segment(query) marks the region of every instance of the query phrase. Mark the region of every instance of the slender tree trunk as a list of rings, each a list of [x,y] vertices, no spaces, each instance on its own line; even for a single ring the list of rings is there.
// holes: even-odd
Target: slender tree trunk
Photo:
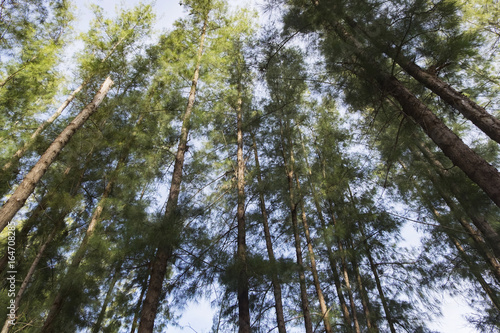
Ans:
[[[450,209],[450,211],[467,233],[474,243],[477,250],[485,260],[496,280],[500,283],[500,264],[485,242],[481,234],[474,228],[470,224],[463,216],[462,210],[457,206],[449,195],[440,187],[440,183],[435,175],[428,169],[427,173],[436,190]],[[432,211],[437,218],[438,214],[431,202],[425,199],[424,195],[421,196],[429,207],[432,207]],[[414,181],[414,187],[420,192],[422,192],[421,187]],[[406,166],[401,160],[400,163],[405,171],[409,171]]]
[[[139,319],[140,312],[142,307],[144,295],[145,295],[148,287],[148,281],[150,273],[151,267],[148,267],[147,275],[146,276],[142,285],[141,292],[141,293],[137,302],[136,308],[134,312],[134,318],[131,327],[131,329],[130,333],[135,333],[137,327],[137,323]]]
[[[239,327],[239,333],[250,333],[249,291],[246,253],[246,237],[245,214],[245,192],[244,188],[245,184],[245,163],[243,155],[242,107],[241,90],[241,85],[238,83],[238,97],[236,109],[237,117],[237,205],[237,223],[238,227],[237,242],[237,258],[239,267],[238,288]]]
[[[366,254],[369,261],[371,270],[374,277],[379,295],[385,314],[386,319],[388,323],[391,333],[396,333],[394,322],[392,318],[391,314],[382,286],[377,269],[376,264],[373,259],[364,229],[363,224],[358,224],[361,232],[365,249]]]
[[[353,328],[348,306],[343,293],[339,273],[337,270],[338,265],[335,256],[332,243],[330,239],[326,234],[327,228],[324,216],[319,201],[314,184],[310,180],[311,188],[316,209],[317,210],[321,225],[323,237],[326,247],[331,270],[332,270],[332,273],[337,295],[341,309],[343,317],[344,324],[348,330],[348,332],[351,332]],[[309,178],[313,175],[311,169],[307,160],[307,156],[303,142],[302,143],[303,150],[304,152],[304,156],[306,156],[306,162],[308,170]],[[323,177],[326,181],[326,174],[324,166],[324,160],[322,160],[323,168]]]
[[[6,79],[1,82],[0,83],[0,88],[2,88],[11,80],[20,72],[23,70],[38,57],[35,55],[29,60],[25,63],[18,69],[7,77]]]
[[[5,172],[11,168],[25,153],[31,146],[39,135],[52,123],[59,117],[66,108],[74,99],[77,94],[92,80],[92,76],[85,80],[80,86],[75,89],[61,105],[51,116],[50,118],[45,121],[41,124],[39,126],[31,136],[29,140],[19,149],[18,149],[9,162],[6,163],[2,169],[2,172]],[[107,61],[118,47],[124,41],[126,36],[124,36],[117,41],[113,46],[104,59],[102,59],[101,64]],[[7,78],[4,82],[0,83],[0,88],[17,73],[17,72]],[[37,57],[35,56],[30,61],[34,60]]]
[[[47,246],[48,246],[55,236],[58,229],[56,226],[51,233],[47,238],[40,248],[27,274],[24,279],[16,296],[15,301],[15,306],[16,318],[17,320],[17,311],[19,308],[22,297],[35,271],[35,270],[43,255]],[[9,330],[11,322],[8,318],[4,324],[1,333],[7,333]]]
[[[39,181],[45,173],[50,165],[56,158],[74,134],[97,109],[112,85],[113,81],[108,77],[103,84],[91,103],[86,106],[61,133],[53,142],[26,176],[7,202],[0,208],[0,232],[4,229],[14,216],[24,204],[27,199],[33,192]]]
[[[367,292],[365,288],[363,280],[360,271],[358,262],[355,255],[353,254],[352,263],[356,277],[356,281],[359,288],[359,292],[361,297],[364,313],[366,318],[367,326],[369,332],[378,332],[378,328],[375,322],[372,322],[371,308]],[[352,238],[349,238],[350,243],[350,247],[354,250],[354,246]]]
[[[483,189],[496,205],[500,207],[500,175],[496,169],[473,151],[416,97],[394,77],[387,76],[383,79],[379,80],[380,85],[390,93],[399,103],[403,107],[403,112],[415,120],[421,126],[424,131],[437,145],[450,160],[461,169],[473,181]]]
[[[102,325],[105,315],[107,311],[108,304],[110,303],[113,296],[113,294],[114,288],[121,275],[120,272],[122,264],[122,261],[120,261],[116,264],[115,268],[114,273],[107,292],[104,300],[97,320],[92,330],[92,333],[98,333]]]
[[[319,277],[316,265],[314,250],[312,244],[309,228],[306,216],[303,195],[300,201],[301,209],[301,216],[303,224],[309,256],[311,264],[311,270],[313,275],[313,279],[318,298],[320,304],[320,308],[325,329],[325,333],[333,333],[331,326],[328,315],[329,310],[326,304],[319,280]],[[295,173],[295,178],[298,192],[301,193],[300,183],[298,177],[297,173]],[[293,164],[293,143],[290,149],[291,153],[291,160]]]
[[[292,225],[294,236],[295,247],[297,260],[297,264],[299,268],[299,281],[301,293],[301,301],[302,311],[304,316],[305,332],[308,333],[313,333],[312,322],[309,309],[309,305],[304,268],[298,224],[297,215],[297,209],[293,183],[294,181],[294,169],[292,164],[288,162],[285,152],[285,146],[283,129],[280,121],[281,133],[281,150],[284,163],[284,167],[288,182],[288,187],[290,199],[290,206]]]
[[[170,189],[165,211],[165,221],[172,221],[175,217],[174,215],[177,208],[178,200],[182,178],[182,172],[184,161],[184,156],[187,149],[187,143],[189,128],[190,116],[194,105],[197,82],[198,84],[199,71],[208,22],[208,13],[204,20],[195,69],[190,92],[181,130],[180,138],[174,165]],[[167,244],[161,243],[158,248],[156,255],[153,261],[151,275],[149,285],[142,309],[140,322],[138,330],[139,333],[150,333],[153,331],[154,323],[160,300],[162,286],[168,263],[173,253],[173,244]]]
[[[286,333],[286,329],[283,311],[282,296],[281,285],[279,282],[278,277],[274,269],[276,262],[273,249],[270,230],[269,231],[268,217],[263,190],[262,189],[263,183],[260,166],[256,141],[255,136],[251,134],[253,142],[253,148],[257,173],[259,199],[262,217],[267,250],[270,263],[273,268],[271,278],[273,286],[273,291],[274,293],[278,332],[281,333]]]
[[[475,266],[471,259],[463,248],[458,240],[454,236],[449,235],[449,236],[456,248],[462,258],[468,265],[471,269],[470,271],[475,278],[479,283],[483,289],[483,290],[490,299],[495,308],[500,312],[500,299],[496,292],[493,290],[483,277],[474,267]]]

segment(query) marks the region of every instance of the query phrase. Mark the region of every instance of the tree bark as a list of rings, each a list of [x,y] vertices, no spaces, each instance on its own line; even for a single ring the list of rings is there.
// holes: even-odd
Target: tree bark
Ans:
[[[208,13],[204,20],[197,57],[196,64],[187,105],[183,120],[179,142],[175,160],[170,189],[165,211],[165,221],[169,221],[173,219],[177,208],[178,200],[182,178],[182,172],[184,161],[184,156],[187,149],[187,142],[189,131],[190,116],[194,105],[197,83],[198,83],[199,71],[208,22]],[[156,314],[159,305],[162,287],[168,263],[172,256],[173,252],[173,244],[167,244],[161,243],[158,247],[157,252],[153,261],[151,274],[148,288],[142,309],[140,322],[138,330],[139,333],[150,333],[153,331]]]
[[[340,254],[340,259],[341,268],[347,292],[349,299],[354,327],[354,331],[357,333],[361,332],[358,319],[357,314],[356,306],[352,290],[350,283],[350,280],[347,267],[347,263],[345,257],[344,248],[341,239],[337,239],[338,250]],[[334,213],[332,201],[328,201],[331,216],[333,225],[336,226],[337,222]]]
[[[51,117],[41,124],[39,126],[31,136],[27,142],[19,149],[16,152],[12,157],[10,161],[6,163],[2,169],[3,172],[5,172],[11,168],[25,153],[29,149],[36,139],[43,131],[46,127],[56,120],[75,97],[83,88],[86,82],[85,82],[73,91],[71,94],[56,111]]]
[[[285,152],[285,146],[283,130],[280,120],[281,136],[281,151],[283,159],[285,172],[287,177],[290,202],[290,208],[292,224],[298,268],[299,268],[299,282],[301,294],[301,305],[304,318],[305,332],[309,333],[313,332],[308,300],[307,291],[304,268],[298,224],[297,215],[297,209],[293,183],[294,181],[294,169],[293,164],[289,163],[288,162]]]
[[[111,301],[113,294],[114,288],[116,284],[120,277],[120,270],[122,265],[122,261],[120,261],[116,264],[115,268],[114,273],[107,292],[104,300],[97,320],[92,330],[92,333],[98,333],[102,325],[105,315],[106,314],[108,305]]]
[[[243,155],[242,107],[241,90],[241,86],[238,82],[238,98],[236,107],[237,119],[237,200],[237,223],[238,227],[237,240],[237,258],[239,270],[238,283],[238,297],[239,319],[239,333],[250,333],[249,288],[246,253],[246,237],[245,214],[245,180],[244,176],[245,170],[245,163]]]
[[[500,258],[500,236],[484,217],[478,215],[471,211],[468,204],[465,201],[461,192],[453,181],[450,182],[450,188],[455,197],[478,230],[480,231],[484,239],[492,249],[496,258]],[[439,160],[436,159],[434,155],[423,143],[419,142],[416,145],[428,161],[433,165],[440,176],[445,180],[450,178],[449,171],[446,170]],[[454,205],[451,198],[447,198],[446,194],[441,191],[443,197],[450,205]],[[432,181],[437,185],[437,180],[429,173]],[[435,187],[439,190],[439,186]]]
[[[108,77],[104,82],[92,102],[85,107],[61,133],[48,148],[28,174],[26,175],[21,183],[9,199],[0,209],[0,232],[4,229],[14,216],[24,204],[27,199],[33,192],[39,181],[48,169],[50,165],[56,158],[74,134],[97,109],[114,82]]]
[[[316,265],[315,256],[310,235],[309,228],[306,216],[303,195],[301,195],[302,197],[300,201],[301,209],[301,216],[303,224],[309,256],[311,264],[311,269],[313,276],[313,280],[317,294],[320,305],[320,308],[325,329],[325,333],[333,333],[331,326],[328,315],[329,310],[326,304],[319,280],[319,277]],[[298,192],[301,192],[300,184],[297,173],[295,173],[295,178]],[[293,144],[290,148],[291,154],[291,161],[293,161]]]
[[[376,285],[379,295],[385,314],[386,319],[390,329],[391,333],[396,333],[394,322],[392,318],[391,314],[382,286],[377,269],[376,264],[373,259],[364,229],[363,225],[359,224],[359,229],[361,233],[363,239],[363,243],[365,248],[365,252],[369,261],[371,270],[373,275],[375,279]]]
[[[352,322],[348,307],[342,289],[339,273],[337,270],[337,261],[333,250],[333,246],[331,241],[328,237],[326,233],[327,229],[327,225],[317,196],[315,188],[311,181],[310,181],[315,205],[320,221],[323,232],[323,239],[325,243],[327,251],[329,261],[332,272],[333,278],[343,317],[344,324],[350,333],[353,329]],[[323,177],[326,181],[325,161],[321,160],[322,165]],[[306,160],[309,176],[313,176],[306,157]],[[304,155],[307,156],[305,152],[305,148],[303,144]]]
[[[394,58],[400,66],[410,75],[423,84],[437,95],[444,101],[457,110],[467,119],[473,123],[494,141],[500,144],[500,120],[489,113],[483,108],[467,97],[463,94],[457,91],[448,84],[442,81],[439,77],[421,69],[418,65],[411,61],[406,61],[399,57]]]
[[[360,271],[358,261],[354,253],[352,260],[352,264],[353,266],[357,284],[359,289],[359,293],[361,297],[362,304],[366,320],[367,326],[369,332],[379,332],[376,322],[372,321],[372,317],[371,308],[367,292],[365,288],[363,280]],[[352,238],[349,238],[349,242],[350,248],[354,250],[354,246]]]
[[[71,280],[71,277],[77,270],[87,251],[88,244],[94,233],[97,226],[100,221],[100,217],[103,210],[106,199],[109,197],[114,184],[114,178],[108,182],[105,188],[100,200],[92,215],[91,220],[87,228],[86,233],[78,249],[73,257],[64,281],[63,280],[63,285],[57,294],[41,330],[42,333],[47,333],[52,332],[52,327],[57,316],[61,310],[68,295],[75,286]],[[116,168],[118,170],[120,169],[125,158],[123,158],[118,164]]]
[[[257,173],[259,200],[263,222],[264,232],[267,251],[270,263],[273,268],[271,279],[273,287],[278,332],[281,333],[286,333],[286,329],[283,311],[282,296],[281,284],[280,283],[277,275],[274,269],[276,262],[274,254],[270,230],[269,229],[268,217],[263,190],[262,189],[263,183],[260,166],[256,141],[255,137],[252,133],[253,148]]]
[[[452,131],[418,99],[398,80],[392,76],[386,76],[378,79],[379,85],[397,100],[402,107],[404,113],[414,119],[450,160],[457,166],[474,182],[481,187],[496,205],[500,207],[500,175],[496,168],[488,163],[471,149]]]
[[[135,333],[137,327],[137,323],[139,319],[140,313],[143,303],[143,299],[148,287],[148,281],[150,274],[151,268],[152,267],[148,266],[147,274],[142,285],[141,292],[137,302],[136,308],[134,312],[134,318],[131,327],[130,333]]]

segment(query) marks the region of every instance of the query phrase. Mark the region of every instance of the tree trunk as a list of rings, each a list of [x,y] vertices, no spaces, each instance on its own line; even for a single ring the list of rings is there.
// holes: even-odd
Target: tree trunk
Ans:
[[[374,277],[379,295],[385,314],[386,319],[388,323],[391,333],[396,333],[395,327],[387,301],[385,297],[385,294],[382,288],[381,282],[378,273],[376,265],[372,257],[369,244],[368,243],[366,235],[364,228],[362,224],[358,224],[362,236],[366,254],[369,261],[371,270]]]
[[[309,309],[309,305],[304,268],[298,224],[297,215],[297,210],[295,198],[293,182],[294,182],[294,172],[293,165],[287,161],[285,150],[285,146],[283,130],[280,120],[281,136],[281,151],[283,159],[285,172],[287,177],[290,202],[290,206],[292,225],[294,236],[295,247],[297,260],[297,264],[299,268],[299,280],[301,295],[301,305],[304,318],[305,330],[306,333],[313,333],[312,322]]]
[[[245,207],[245,192],[244,188],[245,184],[245,163],[243,155],[243,143],[242,120],[242,111],[241,86],[238,82],[238,97],[236,109],[237,117],[237,205],[237,223],[238,227],[237,240],[237,258],[239,270],[238,283],[238,297],[239,319],[239,333],[249,333],[250,331],[249,293],[248,274],[247,270],[246,247]]]
[[[385,76],[378,79],[379,84],[391,95],[397,100],[402,107],[404,113],[412,118],[421,126],[424,131],[437,145],[450,160],[457,166],[489,196],[496,205],[500,207],[500,175],[494,166],[488,163],[471,149],[417,98],[393,76]]]
[[[353,255],[352,262],[360,295],[361,296],[362,304],[366,320],[367,326],[369,332],[379,332],[376,322],[372,322],[371,308],[367,292],[364,286],[364,283],[360,271],[358,262],[355,255]],[[354,246],[352,238],[349,238],[350,243],[350,247],[354,250]]]
[[[449,235],[449,236],[456,248],[462,258],[468,265],[471,269],[472,274],[479,283],[483,289],[486,294],[490,299],[495,308],[500,312],[500,299],[496,292],[495,292],[485,280],[481,274],[474,268],[474,264],[465,251],[458,240],[454,236]]]
[[[3,172],[5,172],[13,166],[24,154],[31,146],[34,142],[37,137],[45,130],[45,128],[55,121],[62,113],[65,109],[73,100],[78,93],[92,80],[92,76],[85,80],[80,86],[75,89],[61,105],[51,116],[51,117],[41,124],[40,125],[31,136],[29,140],[19,149],[18,149],[9,162],[6,163],[2,169]],[[102,63],[106,62],[118,47],[124,41],[126,36],[124,36],[117,41],[113,46],[106,56],[101,62]],[[7,80],[0,84],[0,89],[11,78],[10,76]],[[31,61],[34,60],[35,56]]]
[[[451,190],[475,226],[481,233],[488,244],[492,249],[497,259],[500,258],[500,236],[492,226],[483,217],[478,215],[471,211],[468,204],[464,201],[463,196],[453,180],[450,184]],[[432,164],[443,179],[446,179],[450,177],[449,173],[434,155],[424,144],[420,142],[416,145],[428,161]],[[453,204],[451,199],[447,202]],[[435,178],[433,182],[438,182]],[[428,175],[432,178],[432,174]]]
[[[301,209],[301,214],[308,251],[311,264],[311,270],[313,275],[313,279],[318,298],[320,304],[320,308],[325,329],[325,333],[332,333],[332,330],[328,315],[329,310],[326,304],[321,287],[317,270],[314,251],[310,235],[309,228],[306,216],[303,195],[300,201]],[[298,192],[301,192],[300,184],[297,173],[295,173],[295,178]],[[290,148],[291,153],[291,160],[293,164],[293,144]]]
[[[37,184],[47,170],[50,165],[56,158],[74,134],[97,109],[114,82],[108,77],[104,82],[92,102],[85,107],[61,133],[53,142],[26,176],[7,202],[0,209],[0,232],[4,229],[21,207],[22,207],[29,196],[34,190]]]
[[[400,57],[394,57],[398,64],[409,74],[436,94],[444,101],[460,112],[466,118],[476,125],[480,129],[493,140],[500,144],[500,120],[489,113],[482,107],[477,104],[463,94],[454,89],[435,75],[425,71],[412,61],[405,60]]]
[[[338,250],[340,254],[340,260],[341,268],[347,292],[349,299],[354,327],[354,331],[357,333],[361,332],[358,319],[357,314],[356,306],[352,290],[350,283],[350,280],[347,267],[347,263],[345,258],[345,254],[342,242],[339,238],[337,241],[338,246]],[[331,209],[332,221],[335,226],[336,224],[336,220],[333,211],[333,205],[329,200],[330,211]]]
[[[122,261],[120,261],[116,264],[115,268],[114,273],[107,292],[104,300],[97,320],[92,330],[92,333],[98,333],[102,325],[107,309],[108,305],[111,301],[113,294],[114,288],[116,283],[119,279],[120,275],[120,270],[122,265]]]
[[[15,243],[16,254],[18,250],[24,248],[28,238],[28,235],[42,214],[45,214],[49,201],[53,200],[52,195],[54,191],[45,194],[37,206],[31,213],[30,217],[24,222],[20,232],[16,237],[16,245]],[[75,183],[71,184],[71,187],[69,193],[72,198],[76,195],[79,188],[82,182],[84,173],[86,168],[84,167]],[[54,216],[49,216],[49,220],[57,221],[56,225],[62,222],[68,213],[69,215],[69,210],[65,209],[64,211],[60,212]],[[0,260],[0,275],[5,270],[8,260],[8,254],[6,253]],[[64,173],[65,177],[69,172],[71,167],[68,167]],[[60,191],[60,187],[56,187],[55,190]]]
[[[48,244],[52,241],[55,236],[58,229],[56,226],[54,229],[40,248],[28,272],[23,281],[17,294],[15,300],[15,304],[16,318],[17,320],[17,311],[19,308],[22,297],[34,273],[37,266],[43,255]],[[10,325],[11,321],[7,319],[4,324],[1,333],[7,333],[12,325]]]
[[[131,326],[131,330],[130,333],[135,333],[137,327],[137,323],[139,318],[140,313],[143,303],[143,299],[147,289],[148,285],[148,280],[150,273],[151,268],[152,267],[148,266],[147,274],[142,285],[141,292],[139,298],[137,302],[136,308],[134,312],[134,318]]]
[[[182,172],[184,161],[184,156],[187,149],[187,143],[189,128],[190,117],[195,100],[196,88],[198,82],[199,72],[205,37],[208,24],[208,14],[204,20],[195,69],[187,105],[183,120],[179,142],[172,176],[170,189],[165,211],[165,221],[169,221],[173,219],[177,208],[178,200],[182,178]],[[165,244],[161,243],[158,247],[156,255],[154,259],[148,288],[142,309],[140,322],[138,330],[139,333],[151,333],[153,330],[156,313],[159,305],[162,286],[168,263],[173,253],[173,244]]]
[[[262,189],[263,183],[255,138],[253,134],[251,134],[253,142],[253,146],[257,175],[258,185],[259,199],[263,222],[264,232],[266,243],[267,251],[270,263],[273,268],[271,277],[275,301],[275,305],[278,331],[280,333],[286,333],[286,329],[283,311],[282,296],[281,285],[279,282],[278,277],[274,269],[276,262],[273,249],[270,230],[269,231],[268,217],[263,190]]]
[[[485,260],[496,280],[500,283],[500,264],[485,242],[481,234],[474,228],[470,224],[464,217],[461,209],[457,206],[453,200],[441,187],[436,175],[429,170],[427,170],[427,174],[438,193],[447,205],[454,216],[467,233],[474,243],[477,250]],[[427,205],[432,208],[433,213],[437,217],[437,212],[432,204],[429,200],[424,199]],[[423,193],[421,187],[414,181],[414,186],[419,192]],[[409,171],[406,166],[401,160],[400,163],[405,171]],[[420,198],[425,198],[422,194]],[[466,212],[465,215],[470,215]],[[467,208],[464,207],[465,212]]]
[[[331,241],[326,234],[327,230],[326,222],[318,199],[315,187],[310,180],[311,188],[316,209],[317,210],[323,232],[323,239],[325,243],[330,266],[332,273],[337,295],[341,309],[343,317],[344,324],[348,330],[348,332],[351,332],[353,328],[352,326],[352,322],[347,304],[342,289],[339,273],[337,270],[337,261],[333,250],[333,246]],[[311,179],[312,172],[306,157],[306,162],[308,170],[308,173]],[[323,177],[326,181],[326,174],[324,166],[324,160],[321,160],[323,167]],[[302,141],[304,156],[307,156],[303,142]]]

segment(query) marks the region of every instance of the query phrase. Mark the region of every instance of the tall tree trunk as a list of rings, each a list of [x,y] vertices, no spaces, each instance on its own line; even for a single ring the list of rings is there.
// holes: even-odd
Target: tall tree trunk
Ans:
[[[275,301],[275,306],[278,331],[280,333],[286,333],[286,329],[283,311],[282,296],[281,285],[278,279],[278,277],[274,269],[276,262],[273,249],[270,230],[269,231],[268,217],[263,190],[262,189],[263,183],[260,166],[256,141],[255,136],[251,134],[253,142],[253,148],[257,173],[259,200],[263,223],[267,251],[270,263],[273,268],[271,278]]]
[[[40,248],[28,272],[25,277],[15,298],[15,304],[14,302],[16,320],[17,318],[17,311],[19,308],[22,297],[35,271],[35,270],[43,255],[47,246],[48,246],[55,236],[58,229],[56,226],[51,233],[47,238]],[[2,329],[1,333],[7,333],[12,325],[11,324],[11,320],[8,318],[5,322]]]
[[[331,240],[327,234],[327,225],[319,201],[315,187],[311,180],[312,172],[308,162],[305,147],[302,140],[302,145],[303,149],[309,176],[309,181],[311,185],[311,188],[316,209],[320,220],[324,242],[326,246],[327,253],[332,273],[337,295],[342,312],[344,324],[349,332],[351,332],[353,328],[348,306],[343,293],[339,273],[337,269],[338,266],[333,249],[333,245]],[[322,171],[324,180],[326,180],[325,162],[320,155],[320,159],[323,166]]]
[[[447,229],[443,229],[444,232],[449,238],[457,250],[460,256],[468,266],[470,268],[469,271],[474,277],[481,286],[486,294],[490,299],[494,306],[500,311],[500,299],[497,294],[484,279],[481,273],[479,273],[477,265],[470,257],[465,250],[458,239]],[[439,221],[441,220],[441,215],[435,208],[433,204],[429,201],[426,202],[432,212],[436,220]]]
[[[311,269],[313,277],[313,280],[317,294],[320,305],[320,308],[325,329],[325,333],[332,333],[332,330],[328,315],[329,310],[326,304],[319,280],[319,277],[316,265],[315,256],[311,238],[308,224],[305,211],[304,198],[302,193],[301,196],[300,202],[301,208],[301,216],[303,224],[309,256],[311,264]],[[301,189],[299,179],[297,173],[295,173],[295,178],[298,192],[301,193]],[[291,144],[290,151],[291,158],[292,164],[294,159],[293,150],[293,144]]]
[[[187,105],[183,120],[179,142],[172,176],[170,189],[165,211],[165,221],[172,221],[175,217],[174,215],[177,208],[178,200],[182,178],[182,172],[184,161],[184,156],[187,149],[187,143],[189,128],[190,117],[195,100],[196,88],[198,82],[199,72],[208,22],[208,13],[204,20],[197,57],[197,60]],[[168,263],[173,253],[173,244],[165,244],[162,242],[158,247],[155,257],[152,264],[152,270],[149,284],[142,310],[140,322],[138,330],[139,333],[152,333],[155,319],[160,300],[163,282],[165,276]]]
[[[484,217],[478,215],[471,211],[468,204],[464,200],[460,190],[454,181],[450,181],[450,188],[454,195],[478,230],[479,230],[484,238],[495,254],[496,258],[500,258],[500,236],[496,231]],[[420,142],[416,145],[428,161],[434,166],[436,170],[444,180],[449,179],[450,177],[449,173],[434,155],[423,143]],[[453,201],[451,199],[446,201],[453,205]],[[434,178],[433,183],[438,181]],[[432,174],[429,175],[433,178]],[[439,186],[435,187],[439,189]]]
[[[39,126],[31,136],[24,144],[24,145],[15,152],[10,161],[5,164],[2,169],[2,172],[7,172],[25,153],[32,145],[40,134],[44,131],[43,130],[57,119],[65,109],[73,100],[78,93],[82,90],[87,81],[74,90],[70,95],[61,105],[51,117],[45,121],[41,124]]]
[[[452,131],[398,80],[392,76],[384,76],[378,79],[379,84],[392,96],[397,100],[402,107],[404,113],[414,119],[450,160],[457,166],[474,182],[481,187],[496,205],[500,207],[500,175],[496,168],[488,163],[471,149]]]
[[[290,206],[292,225],[294,236],[295,247],[297,260],[297,264],[299,269],[299,282],[301,294],[301,303],[306,333],[313,333],[312,322],[310,314],[305,275],[301,246],[301,242],[299,234],[299,229],[298,225],[296,200],[294,192],[294,168],[293,164],[288,162],[285,151],[285,143],[282,125],[280,120],[281,136],[281,151],[283,159],[285,172],[287,177],[290,202]]]
[[[100,311],[99,315],[93,327],[92,332],[93,333],[98,333],[102,325],[102,323],[106,314],[108,305],[111,301],[113,294],[114,288],[121,275],[120,272],[122,264],[122,263],[121,259],[116,265],[114,271],[113,276],[111,281]]]
[[[45,194],[35,209],[31,213],[28,219],[24,222],[20,232],[16,237],[15,249],[17,254],[20,249],[24,248],[28,239],[28,235],[37,222],[39,217],[45,213],[45,211],[48,207],[48,203],[53,199],[52,196],[55,191],[60,191],[59,184],[54,191]],[[69,193],[72,198],[77,195],[77,193],[81,185],[86,167],[84,166],[75,182],[70,185]],[[59,221],[63,221],[66,215],[69,214],[69,209],[65,209],[61,212],[59,212],[54,216],[49,217],[49,220],[57,221],[55,225],[59,225]],[[8,260],[8,254],[6,253],[0,260],[0,274],[5,270]],[[71,167],[68,167],[64,172],[64,178],[71,171]],[[91,153],[86,161],[89,162]]]
[[[152,267],[148,266],[147,274],[142,285],[141,292],[139,297],[137,303],[134,313],[134,318],[131,326],[131,330],[130,333],[135,333],[137,327],[137,323],[139,319],[140,313],[142,307],[144,295],[145,295],[148,287],[148,282],[151,269],[151,268]]]
[[[406,61],[400,58],[396,58],[397,63],[410,75],[423,84],[437,95],[443,100],[461,113],[466,118],[476,125],[480,129],[493,140],[500,144],[500,120],[489,113],[483,108],[467,97],[463,94],[457,91],[434,74],[425,71],[412,61]]]
[[[22,147],[18,149],[9,162],[6,163],[2,169],[2,172],[5,172],[11,168],[25,153],[31,146],[39,135],[52,123],[59,117],[69,104],[73,101],[75,97],[91,80],[93,76],[85,80],[80,86],[76,88],[53,114],[36,129],[28,140]],[[106,57],[101,60],[101,64],[107,61],[118,47],[122,44],[126,36],[122,36],[113,46],[106,56]],[[0,84],[0,88],[11,78],[10,76],[7,80]],[[31,61],[34,60],[35,56]]]
[[[359,265],[358,261],[355,254],[354,254],[351,261],[353,266],[357,284],[359,289],[359,293],[361,297],[362,303],[363,308],[369,332],[379,332],[376,322],[372,321],[372,317],[371,308],[367,292],[365,288],[363,280],[360,272]],[[351,249],[354,250],[354,246],[353,241],[351,237],[349,237],[349,244]]]
[[[352,290],[350,283],[350,280],[347,267],[347,262],[345,257],[345,253],[343,245],[341,239],[337,238],[338,252],[339,250],[341,268],[346,288],[348,295],[351,308],[353,324],[354,324],[354,331],[357,333],[361,332],[358,319],[357,314],[356,306]],[[333,225],[336,226],[337,222],[334,214],[333,203],[329,199],[328,201],[329,207]]]
[[[53,142],[26,176],[7,202],[0,208],[0,232],[4,229],[21,207],[22,207],[29,196],[34,190],[39,181],[45,173],[50,165],[56,158],[74,134],[97,109],[97,108],[104,98],[114,82],[108,77],[104,82],[92,102],[85,107],[61,133]]]
[[[485,280],[481,274],[474,268],[475,265],[464,249],[456,238],[450,235],[449,236],[463,260],[467,263],[471,270],[470,270],[472,274],[479,283],[483,289],[486,294],[490,299],[495,308],[500,312],[500,300],[499,296],[490,286]]]
[[[394,323],[395,323],[392,317],[382,286],[377,269],[376,264],[371,254],[370,247],[367,240],[366,234],[364,230],[364,226],[362,224],[358,224],[363,240],[364,248],[365,248],[365,252],[369,261],[371,270],[374,278],[375,278],[376,285],[379,295],[385,314],[386,319],[390,329],[391,333],[396,333]]]
[[[237,119],[237,200],[237,223],[238,227],[237,240],[237,258],[239,270],[238,283],[238,297],[239,319],[239,333],[250,333],[249,288],[246,253],[246,237],[245,214],[245,165],[243,154],[242,107],[241,90],[241,84],[238,83],[238,98],[236,107]]]
[[[500,264],[484,240],[481,234],[464,218],[462,210],[457,206],[453,200],[441,187],[436,175],[429,170],[427,170],[427,174],[429,177],[436,190],[449,208],[453,215],[470,237],[475,245],[475,247],[488,265],[492,274],[500,284]],[[437,211],[434,208],[433,204],[422,195],[421,196],[429,207],[432,207],[433,214],[438,217]],[[421,193],[423,193],[422,188],[414,181],[414,187]],[[401,160],[400,163],[405,171],[409,171],[406,166]]]
[[[52,332],[52,326],[57,316],[61,310],[68,295],[74,287],[75,287],[70,279],[76,272],[87,250],[88,243],[94,232],[98,224],[105,200],[111,191],[111,186],[112,182],[108,182],[103,195],[96,209],[95,209],[83,240],[80,245],[73,258],[67,273],[63,281],[63,285],[56,295],[51,307],[48,315],[40,332],[47,333]]]

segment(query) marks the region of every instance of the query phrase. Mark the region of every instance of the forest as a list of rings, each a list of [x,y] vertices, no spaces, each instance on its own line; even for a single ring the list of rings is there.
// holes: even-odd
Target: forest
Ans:
[[[458,297],[469,305],[467,320],[470,332],[500,332],[500,75],[500,4],[495,0],[264,0],[256,8],[219,0],[167,1],[183,7],[183,16],[159,33],[153,29],[158,19],[153,4],[123,5],[114,14],[92,4],[92,21],[81,34],[75,30],[77,0],[1,0],[0,9],[0,332],[103,332],[168,332],[192,301],[209,300],[214,314],[210,332],[433,333],[430,323],[440,316],[442,296]]]

